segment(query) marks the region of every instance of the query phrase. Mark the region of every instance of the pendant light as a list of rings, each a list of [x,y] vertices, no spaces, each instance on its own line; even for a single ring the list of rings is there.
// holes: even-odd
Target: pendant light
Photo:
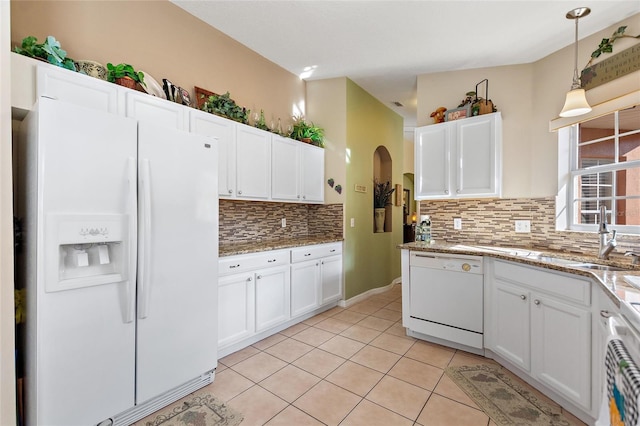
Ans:
[[[586,99],[585,90],[581,87],[581,83],[578,71],[578,67],[577,63],[578,59],[578,22],[579,18],[586,16],[590,13],[590,9],[587,7],[580,7],[567,12],[566,18],[575,20],[575,55],[573,83],[569,92],[567,92],[565,103],[563,108],[559,115],[562,117],[572,117],[586,114],[592,110]]]

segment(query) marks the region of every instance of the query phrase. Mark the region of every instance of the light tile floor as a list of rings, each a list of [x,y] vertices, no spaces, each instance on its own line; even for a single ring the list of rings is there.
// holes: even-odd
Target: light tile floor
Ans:
[[[461,351],[407,337],[401,323],[401,285],[396,285],[390,290],[345,309],[337,307],[302,322],[228,356],[219,361],[215,382],[197,392],[210,392],[244,415],[242,426],[261,425],[339,425],[362,426],[366,425],[479,426],[496,426],[460,388],[444,374],[444,368],[453,365],[485,363],[496,364],[491,360]],[[584,424],[566,413],[576,425]],[[532,389],[541,398],[547,398]]]

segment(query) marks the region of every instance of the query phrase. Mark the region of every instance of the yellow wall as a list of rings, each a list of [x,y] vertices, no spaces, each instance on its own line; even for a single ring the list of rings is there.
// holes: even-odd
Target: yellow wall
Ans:
[[[475,89],[475,85],[485,78],[489,78],[489,97],[495,103],[503,118],[503,196],[509,198],[554,196],[557,192],[557,143],[556,134],[549,131],[549,121],[557,117],[563,105],[565,95],[571,86],[574,62],[574,46],[570,45],[534,63],[518,65],[418,75],[417,96],[418,101],[417,120],[418,126],[433,124],[429,114],[440,106],[455,108],[467,92]],[[610,37],[614,30],[623,25],[628,25],[627,33],[634,36],[640,34],[640,13],[579,41],[579,69],[588,63],[591,52],[597,48],[602,38]],[[587,98],[592,106],[640,88],[640,71],[588,91]],[[619,52],[635,41],[622,39],[614,43],[614,53]],[[567,31],[572,31],[572,27],[568,24]],[[484,95],[484,89],[479,89],[480,94]]]
[[[93,60],[103,64],[124,62],[148,73],[161,84],[163,77],[190,91],[196,86],[221,94],[228,91],[238,104],[254,111],[264,109],[267,122],[281,118],[283,126],[290,120],[291,116],[304,111],[305,83],[297,77],[167,1],[163,0],[141,1],[15,1],[11,1],[11,45],[20,44],[24,37],[32,35],[42,41],[48,35],[55,36],[71,58]]]
[[[309,118],[320,121],[331,118],[331,129],[327,136],[331,143],[327,157],[334,156],[338,160],[327,166],[327,178],[331,177],[344,188],[342,197],[337,199],[345,205],[345,250],[344,255],[345,281],[345,300],[372,289],[390,284],[396,278],[400,276],[400,261],[396,245],[402,242],[402,206],[392,206],[392,232],[373,233],[373,203],[372,192],[374,165],[374,152],[381,144],[389,151],[393,163],[392,183],[403,185],[403,119],[346,77],[307,82],[307,93]],[[355,192],[354,184],[367,186],[367,193]],[[355,222],[355,227],[350,226],[351,217]]]
[[[402,206],[391,207],[393,217],[392,232],[377,233],[373,232],[373,198],[372,193],[374,165],[374,152],[378,146],[383,145],[388,150],[392,160],[392,184],[403,184],[403,121],[401,117],[351,81],[347,80],[346,88],[347,108],[347,175],[345,215],[346,226],[345,239],[346,253],[344,262],[346,289],[344,298],[348,299],[371,289],[389,284],[400,275],[400,258],[396,245],[402,243]],[[367,186],[367,193],[354,192],[354,184]],[[349,227],[350,217],[355,219],[355,227]]]

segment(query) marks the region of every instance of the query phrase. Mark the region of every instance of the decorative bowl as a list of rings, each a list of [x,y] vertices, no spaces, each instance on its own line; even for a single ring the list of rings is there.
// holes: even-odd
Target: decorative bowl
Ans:
[[[104,80],[108,79],[107,78],[107,71],[106,67],[99,63],[94,61],[88,60],[77,60],[76,63],[76,67],[78,72],[97,78]]]

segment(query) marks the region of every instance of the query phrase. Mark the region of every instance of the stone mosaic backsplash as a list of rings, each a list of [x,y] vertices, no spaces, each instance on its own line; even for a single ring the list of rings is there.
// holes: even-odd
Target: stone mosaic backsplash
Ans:
[[[488,199],[428,200],[420,202],[420,214],[430,214],[432,223],[432,234],[434,239],[452,243],[465,244],[528,247],[540,249],[557,250],[581,254],[590,254],[597,255],[599,243],[598,235],[590,232],[555,231],[555,196],[546,198],[520,199]],[[611,257],[622,256],[625,251],[632,250],[640,252],[640,236],[619,233],[617,237],[618,245]],[[514,220],[531,220],[531,233],[515,233]],[[462,230],[454,230],[453,218],[462,218]]]
[[[248,242],[311,237],[322,235],[332,238],[343,238],[343,204],[331,204],[323,205],[249,201],[227,200],[219,200],[219,234],[220,244]],[[281,226],[282,218],[286,218],[286,228]]]

